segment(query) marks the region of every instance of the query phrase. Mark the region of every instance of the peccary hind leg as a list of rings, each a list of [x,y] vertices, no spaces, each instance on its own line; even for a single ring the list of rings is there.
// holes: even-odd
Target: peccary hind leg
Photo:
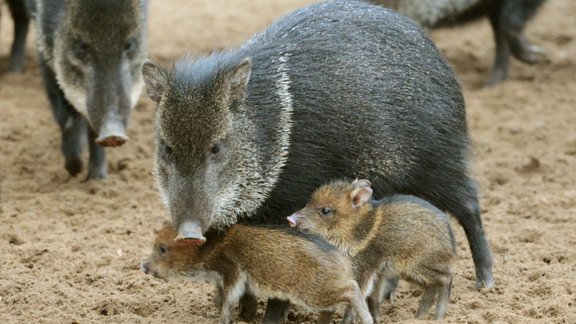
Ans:
[[[545,0],[527,0],[525,1],[508,1],[504,3],[501,12],[501,28],[506,34],[510,49],[515,57],[523,62],[530,64],[534,64],[542,61],[545,57],[545,51],[540,47],[530,44],[523,33],[527,21],[534,16],[538,8]]]
[[[471,179],[467,186],[468,191],[465,197],[460,197],[458,202],[446,209],[454,215],[462,226],[467,236],[473,259],[475,265],[476,279],[476,288],[492,288],[494,284],[492,270],[493,263],[491,253],[484,231],[482,224],[475,186]]]

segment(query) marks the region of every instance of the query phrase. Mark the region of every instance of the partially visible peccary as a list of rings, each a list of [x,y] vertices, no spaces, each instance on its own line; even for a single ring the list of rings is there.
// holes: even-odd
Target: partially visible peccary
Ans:
[[[457,218],[467,233],[476,269],[476,287],[493,287],[492,259],[481,221],[476,189],[468,168],[469,142],[464,102],[460,87],[453,72],[424,32],[407,18],[378,6],[358,1],[326,1],[298,10],[281,19],[236,50],[214,53],[194,61],[187,58],[179,60],[172,69],[165,70],[151,63],[144,64],[143,72],[148,94],[158,105],[156,116],[156,178],[161,195],[179,232],[179,239],[205,240],[203,235],[209,228],[223,228],[242,219],[278,222],[306,204],[314,189],[330,180],[352,175],[373,180],[375,195],[382,196],[396,193],[411,194],[424,198]]]
[[[25,52],[26,48],[25,48],[29,22],[29,18],[24,1],[25,0],[6,0],[14,23],[14,37],[11,49],[9,61],[7,69],[8,72],[22,72],[24,67]],[[0,1],[0,8],[1,6],[3,1]]]
[[[533,64],[545,59],[544,50],[529,43],[523,33],[525,25],[534,15],[545,0],[410,0],[367,0],[396,10],[401,13],[413,19],[425,27],[434,27],[453,24],[484,16],[488,16],[493,29],[496,46],[496,54],[491,75],[486,82],[487,87],[506,80],[508,71],[510,54],[522,62]]]
[[[87,132],[90,152],[87,178],[103,178],[107,176],[104,146],[118,146],[124,144],[128,139],[125,133],[131,110],[136,103],[142,88],[141,66],[145,57],[145,43],[147,0],[28,0],[28,5],[33,19],[35,19],[38,54],[46,90],[56,118],[62,132],[61,148],[65,158],[65,167],[69,174],[74,176],[82,171],[81,151]]]
[[[389,282],[396,283],[398,277],[420,286],[424,291],[416,316],[420,318],[426,314],[437,298],[435,318],[440,320],[445,314],[449,301],[453,273],[452,265],[455,260],[455,239],[449,223],[448,216],[427,202],[414,196],[398,195],[390,196],[378,201],[371,201],[372,193],[369,180],[358,180],[353,182],[335,181],[316,190],[307,206],[288,217],[289,225],[318,235],[335,245],[352,258],[357,281],[365,295],[372,290],[373,282],[379,276],[379,282],[368,299],[370,310],[374,320],[378,319],[380,306],[383,300],[383,295],[395,287],[385,287]],[[344,323],[351,323],[352,316],[345,316]]]
[[[222,289],[223,295],[220,323],[229,323],[233,309],[247,288],[262,297],[278,297],[312,309],[323,311],[320,323],[329,323],[329,314],[339,303],[346,303],[352,306],[360,317],[362,323],[372,323],[372,319],[356,282],[353,278],[350,260],[335,247],[315,237],[286,229],[234,225],[225,232],[212,231],[207,234],[207,243],[199,246],[187,240],[174,240],[178,234],[173,226],[168,224],[158,233],[151,256],[141,264],[141,271],[163,279],[210,278]]]

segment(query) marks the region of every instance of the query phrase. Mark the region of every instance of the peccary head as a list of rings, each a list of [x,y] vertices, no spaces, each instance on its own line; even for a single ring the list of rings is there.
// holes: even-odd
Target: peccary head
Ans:
[[[196,245],[187,240],[175,240],[177,233],[176,229],[169,223],[165,223],[163,228],[157,234],[151,255],[144,261],[140,265],[141,271],[161,279],[185,279],[191,277],[201,267],[201,256]]]
[[[136,103],[142,88],[141,68],[145,55],[146,13],[147,0],[68,0],[55,27],[51,53],[44,53],[55,72],[58,83],[68,101],[87,119],[92,128],[98,135],[96,143],[106,146],[120,146],[128,140],[125,132],[131,109]],[[53,14],[49,12],[43,13],[40,6],[38,16]]]
[[[192,62],[187,59],[180,59],[172,70],[166,72],[149,61],[143,65],[143,75],[149,97],[158,103],[156,141],[156,178],[160,193],[179,232],[178,239],[190,239],[205,240],[203,233],[212,227],[222,227],[235,223],[238,215],[254,210],[266,196],[271,182],[264,178],[262,153],[266,147],[266,143],[258,143],[258,130],[249,116],[253,113],[245,104],[252,67],[251,59],[223,60],[216,54]]]
[[[340,242],[341,238],[347,236],[345,232],[349,231],[355,227],[355,224],[361,221],[361,217],[372,210],[370,202],[372,195],[371,183],[367,180],[355,180],[354,182],[336,181],[322,186],[314,192],[311,199],[304,208],[287,217],[288,222],[291,227],[296,227],[316,233],[332,242]]]

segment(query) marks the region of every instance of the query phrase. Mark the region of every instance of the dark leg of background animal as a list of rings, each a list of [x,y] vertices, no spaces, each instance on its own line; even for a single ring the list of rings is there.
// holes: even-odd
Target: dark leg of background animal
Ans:
[[[98,145],[95,141],[98,135],[90,126],[88,134],[89,150],[89,159],[87,180],[94,179],[103,178],[107,178],[106,155],[105,150],[103,146]]]
[[[448,206],[446,209],[455,216],[463,227],[468,239],[474,261],[476,273],[476,288],[491,288],[494,284],[493,280],[492,267],[493,262],[489,246],[484,231],[482,224],[475,185],[470,179],[467,185],[467,192],[461,194],[463,195],[455,198],[459,201],[452,201],[453,206]]]
[[[23,0],[7,0],[14,23],[14,38],[11,50],[10,59],[8,67],[8,71],[13,72],[19,72],[23,71],[25,55],[25,48],[29,22],[29,17]]]
[[[504,1],[500,13],[500,25],[502,30],[506,35],[510,50],[515,57],[521,61],[529,64],[533,64],[542,61],[545,57],[543,48],[530,44],[523,33],[524,28],[528,20],[532,18],[544,0],[509,0]]]
[[[510,58],[510,50],[505,31],[504,32],[501,22],[500,15],[501,9],[499,4],[498,8],[493,10],[489,15],[490,22],[492,27],[496,46],[496,51],[491,74],[484,86],[492,86],[501,82],[507,78]]]
[[[54,116],[60,127],[62,132],[61,149],[65,159],[65,168],[72,177],[81,172],[83,167],[81,157],[83,140],[86,136],[86,123],[84,119],[66,100],[63,93],[58,85],[53,71],[47,67],[45,62],[40,61],[40,67],[42,72],[44,84],[47,91],[48,98],[52,107]]]
[[[319,316],[318,323],[319,324],[330,324],[333,316],[333,312],[331,311],[321,311]]]
[[[238,315],[240,319],[246,322],[252,322],[255,317],[257,312],[258,302],[257,297],[247,290],[246,290],[244,294],[241,298],[239,302],[239,313]]]
[[[269,298],[267,304],[266,308],[265,313],[262,319],[262,323],[265,324],[280,323],[284,319],[285,319],[287,314],[288,308],[290,304],[288,300],[282,300],[274,298]]]

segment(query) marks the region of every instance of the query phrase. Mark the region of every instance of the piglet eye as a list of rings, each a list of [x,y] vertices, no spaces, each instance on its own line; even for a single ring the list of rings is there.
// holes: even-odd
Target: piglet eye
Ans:
[[[331,215],[333,211],[332,209],[327,207],[324,207],[320,209],[320,214],[325,217]]]
[[[217,143],[212,146],[211,151],[210,149],[211,154],[215,155],[219,153],[221,150],[221,144]]]
[[[160,254],[160,255],[164,255],[168,252],[168,248],[164,245],[160,245],[158,248],[158,250]]]

